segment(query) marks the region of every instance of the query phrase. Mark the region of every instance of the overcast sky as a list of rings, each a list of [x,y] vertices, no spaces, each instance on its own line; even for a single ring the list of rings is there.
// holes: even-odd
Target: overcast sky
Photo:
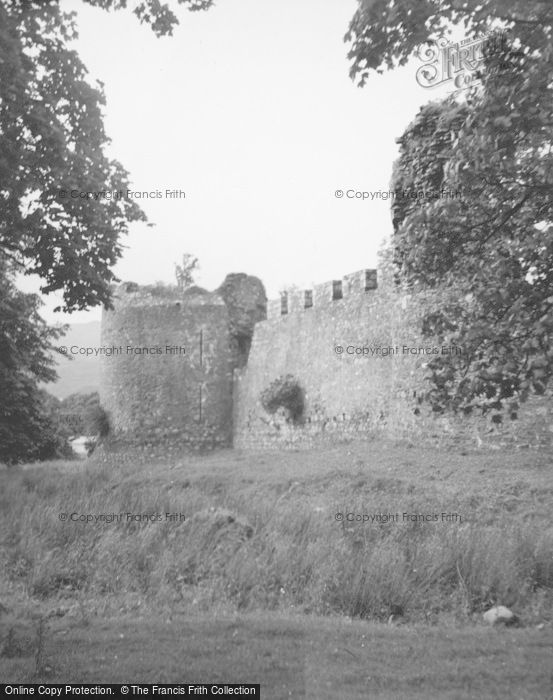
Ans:
[[[94,79],[104,81],[106,97],[105,124],[112,141],[111,152],[129,171],[134,191],[182,190],[186,197],[142,200],[142,206],[155,228],[134,224],[125,242],[127,249],[115,271],[121,279],[143,283],[174,282],[174,265],[185,251],[197,255],[202,266],[198,282],[210,290],[219,285],[228,272],[245,272],[261,277],[271,298],[285,285],[309,286],[367,267],[376,267],[378,245],[391,233],[390,200],[337,199],[335,190],[388,191],[397,146],[395,142],[421,105],[445,93],[421,88],[415,78],[417,59],[402,69],[372,78],[362,90],[348,76],[347,46],[342,39],[356,7],[355,0],[221,0],[208,13],[191,13],[179,7],[180,25],[171,37],[158,39],[128,11],[110,13],[84,5],[78,0],[62,0],[63,9],[77,9],[80,32],[76,47]],[[49,297],[43,313],[49,320],[79,322],[100,319],[100,309],[64,316],[50,312],[59,300]]]

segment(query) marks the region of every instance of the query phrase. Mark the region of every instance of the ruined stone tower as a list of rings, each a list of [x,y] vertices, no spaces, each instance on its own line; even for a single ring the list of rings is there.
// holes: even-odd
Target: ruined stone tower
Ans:
[[[265,294],[261,281],[243,274],[228,275],[218,291],[212,293],[195,286],[181,293],[177,289],[160,287],[140,287],[133,283],[124,283],[115,290],[112,310],[104,310],[102,322],[102,345],[105,349],[102,364],[100,398],[109,418],[113,438],[136,444],[186,445],[195,448],[209,448],[232,445],[233,389],[233,370],[245,363],[255,323],[265,317]]]

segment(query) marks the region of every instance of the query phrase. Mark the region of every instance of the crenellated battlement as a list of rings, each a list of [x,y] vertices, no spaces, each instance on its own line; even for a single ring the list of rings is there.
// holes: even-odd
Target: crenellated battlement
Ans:
[[[301,312],[307,312],[312,308],[327,308],[335,302],[343,299],[345,300],[361,296],[377,289],[377,269],[364,269],[344,276],[341,280],[334,280],[315,285],[312,289],[300,290],[295,289],[282,291],[280,299],[269,300],[267,306],[267,319],[273,319]]]

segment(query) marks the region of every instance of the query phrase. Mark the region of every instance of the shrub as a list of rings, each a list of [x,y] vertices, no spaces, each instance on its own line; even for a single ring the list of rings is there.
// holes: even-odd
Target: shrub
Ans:
[[[109,432],[109,423],[108,418],[104,410],[100,405],[98,392],[94,392],[87,394],[75,393],[66,398],[61,402],[60,411],[60,419],[65,428],[66,436],[77,435],[97,435],[104,438]]]
[[[165,283],[161,281],[159,281],[154,284],[150,285],[145,285],[141,287],[142,290],[156,297],[165,297],[170,299],[174,299],[178,294],[179,290],[177,286],[172,284]]]
[[[286,409],[291,420],[295,423],[299,422],[303,416],[304,408],[304,392],[299,383],[292,375],[288,374],[275,379],[261,394],[260,399],[263,407],[268,413],[273,414],[280,408]]]
[[[86,393],[74,393],[62,400],[59,407],[59,416],[60,422],[63,426],[67,437],[92,434],[95,432],[92,422],[92,416],[99,404],[99,396],[98,392]]]
[[[90,424],[92,428],[92,433],[99,436],[101,438],[106,437],[110,431],[110,427],[109,418],[106,412],[102,406],[98,404],[90,411],[89,416]]]
[[[28,397],[32,397],[26,406],[24,402],[3,413],[0,422],[0,462],[10,466],[17,463],[39,461],[69,457],[71,453],[62,424],[59,419],[59,401],[43,389],[37,390],[31,387]]]

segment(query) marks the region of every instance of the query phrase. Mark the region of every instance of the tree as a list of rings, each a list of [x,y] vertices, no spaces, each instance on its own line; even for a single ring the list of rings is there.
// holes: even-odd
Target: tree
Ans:
[[[146,219],[138,206],[126,197],[113,197],[114,192],[126,192],[129,186],[126,172],[118,162],[108,159],[103,151],[109,141],[103,129],[102,110],[105,100],[100,87],[93,87],[86,79],[86,69],[75,52],[66,45],[76,34],[73,16],[60,11],[56,3],[21,3],[2,0],[0,6],[0,193],[3,202],[0,217],[0,250],[16,269],[27,274],[37,274],[43,281],[42,292],[62,291],[65,312],[109,302],[109,283],[115,279],[111,269],[121,254],[120,236],[125,233],[129,222]]]
[[[180,23],[175,12],[177,5],[181,5],[186,6],[189,11],[200,11],[210,9],[214,4],[214,0],[171,0],[170,2],[164,3],[159,0],[139,0],[135,5],[133,12],[138,18],[140,22],[149,25],[157,36],[172,35],[174,28]],[[126,0],[85,0],[88,4],[101,7],[105,9],[114,10],[126,9],[127,5]]]
[[[95,435],[106,432],[99,424],[98,420],[102,413],[98,391],[85,394],[76,392],[70,395],[60,401],[57,407],[57,416],[64,433],[67,438],[85,435]]]
[[[448,408],[470,412],[474,407],[498,411],[494,419],[501,421],[500,411],[508,406],[515,417],[518,399],[525,400],[531,392],[544,393],[553,371],[553,170],[552,136],[553,91],[551,87],[553,8],[541,0],[495,0],[480,4],[475,0],[435,2],[423,0],[414,8],[412,2],[362,2],[350,28],[352,73],[363,84],[371,71],[404,63],[418,43],[434,38],[450,24],[464,21],[470,34],[477,35],[499,21],[509,29],[510,44],[499,51],[485,51],[481,88],[471,89],[463,102],[451,97],[442,103],[425,106],[400,139],[400,157],[395,167],[392,188],[458,192],[461,197],[428,199],[396,198],[393,207],[395,261],[402,284],[435,291],[435,301],[423,318],[423,331],[466,350],[461,356],[440,356],[428,364],[431,382],[427,397],[437,410]]]
[[[193,285],[195,276],[199,268],[199,263],[196,257],[189,253],[184,253],[182,257],[181,265],[175,263],[175,274],[179,290],[184,290]]]
[[[551,52],[552,19],[553,9],[549,0],[455,0],[417,0],[416,5],[410,0],[358,0],[359,7],[351,21],[344,40],[352,45],[347,57],[352,60],[350,75],[363,87],[372,71],[379,73],[405,64],[421,46],[450,33],[453,25],[464,25],[469,36],[475,37],[482,36],[499,25],[508,30],[513,39],[518,39],[525,50],[543,52],[543,59]]]
[[[46,392],[39,390],[38,383],[51,381],[55,376],[51,352],[53,348],[52,342],[60,336],[62,329],[49,328],[39,315],[38,310],[41,302],[36,295],[24,294],[16,289],[12,278],[0,261],[0,461],[9,464],[20,461],[43,459],[56,456],[61,445],[55,422],[52,418],[52,402]]]
[[[43,293],[62,291],[63,305],[56,310],[72,311],[102,304],[110,307],[110,282],[116,281],[112,269],[122,252],[121,238],[131,221],[146,220],[142,210],[127,196],[128,176],[122,165],[104,154],[109,140],[104,130],[102,110],[105,100],[102,85],[88,82],[86,68],[69,44],[77,35],[75,14],[61,11],[58,0],[0,0],[0,460],[7,462],[43,458],[54,455],[59,436],[52,418],[53,403],[46,393],[38,390],[38,381],[54,381],[55,375],[49,353],[62,330],[48,327],[38,313],[40,302],[37,296],[19,293],[14,284],[14,272],[39,275]],[[149,25],[157,35],[170,34],[178,20],[168,5],[156,0],[140,0],[133,11],[140,21]],[[125,9],[127,0],[88,0],[91,5],[114,10]],[[190,10],[208,9],[212,0],[183,0]]]
[[[42,292],[47,293],[60,290],[63,294],[63,311],[71,311],[101,304],[110,305],[109,284],[115,280],[112,268],[122,254],[121,236],[126,233],[130,222],[146,219],[139,206],[126,195],[129,186],[128,175],[121,164],[105,155],[108,138],[104,130],[102,110],[106,101],[101,84],[93,85],[87,80],[87,71],[77,53],[68,46],[77,35],[75,14],[61,11],[58,0],[0,0],[0,201],[0,250],[21,272],[38,275],[43,281]],[[178,19],[169,6],[157,0],[141,0],[133,11],[140,21],[149,25],[157,35],[171,34]],[[89,4],[115,10],[125,8],[127,3],[120,0],[89,0]],[[183,4],[193,11],[211,7],[211,0],[184,0]]]

